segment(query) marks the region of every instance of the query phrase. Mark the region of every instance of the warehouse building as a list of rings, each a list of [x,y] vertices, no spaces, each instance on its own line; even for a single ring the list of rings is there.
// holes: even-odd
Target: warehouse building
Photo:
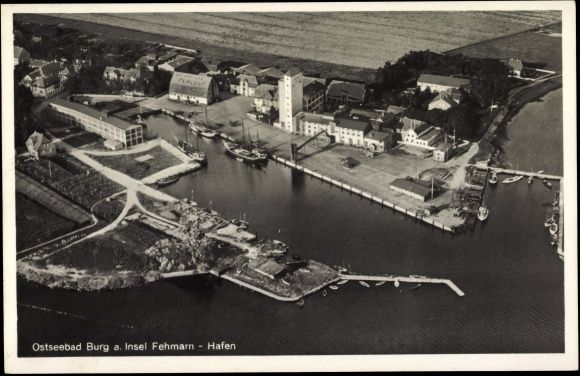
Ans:
[[[127,147],[131,147],[143,142],[143,133],[142,126],[138,124],[133,124],[109,115],[107,111],[100,111],[85,105],[57,97],[50,100],[50,107],[59,119],[71,124],[78,126],[88,131],[96,134],[112,142],[115,141],[120,143]]]
[[[215,101],[218,94],[218,88],[214,78],[210,76],[204,75],[179,72],[175,72],[172,76],[169,89],[169,99],[178,101],[209,105]]]

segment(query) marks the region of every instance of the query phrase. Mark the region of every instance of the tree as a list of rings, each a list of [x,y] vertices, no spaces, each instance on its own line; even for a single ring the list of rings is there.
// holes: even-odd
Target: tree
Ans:
[[[14,127],[15,145],[16,147],[23,146],[26,140],[37,128],[37,123],[32,111],[32,107],[34,102],[34,97],[30,89],[22,85],[17,81],[15,79],[14,96],[15,107],[14,118]]]

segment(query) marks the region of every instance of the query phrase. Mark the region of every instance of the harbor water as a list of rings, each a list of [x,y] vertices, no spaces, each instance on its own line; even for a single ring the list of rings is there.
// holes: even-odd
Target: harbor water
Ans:
[[[546,209],[542,204],[552,200],[553,192],[537,181],[529,187],[524,179],[517,183],[487,188],[483,202],[491,211],[487,222],[478,224],[474,231],[459,235],[452,235],[370,202],[270,161],[264,168],[257,169],[237,161],[226,154],[220,141],[199,140],[199,147],[208,154],[209,162],[207,168],[188,175],[162,190],[177,197],[190,198],[228,218],[246,217],[252,232],[263,238],[278,239],[290,245],[290,252],[332,265],[344,265],[354,272],[366,274],[414,274],[450,279],[467,294],[460,298],[446,286],[425,284],[419,288],[403,284],[397,288],[391,283],[365,288],[354,282],[306,298],[304,307],[277,301],[218,279],[187,277],[157,282],[133,289],[82,293],[41,287],[20,279],[18,285],[19,356],[42,356],[47,354],[32,351],[32,343],[86,342],[116,344],[149,342],[186,343],[205,345],[200,351],[165,353],[156,352],[112,353],[102,355],[181,355],[373,354],[432,353],[547,353],[564,351],[563,263],[558,257],[544,226]],[[173,143],[171,135],[182,136],[185,129],[164,114],[148,118],[148,126]],[[207,342],[236,343],[236,352],[207,352]],[[51,355],[80,355],[84,353],[60,353]],[[190,134],[190,141],[196,145],[196,137]]]

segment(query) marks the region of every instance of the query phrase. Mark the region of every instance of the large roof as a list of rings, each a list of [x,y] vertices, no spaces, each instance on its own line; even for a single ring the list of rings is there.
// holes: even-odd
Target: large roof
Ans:
[[[165,63],[166,64],[174,68],[176,68],[184,65],[189,63],[195,59],[191,57],[183,55],[179,55],[174,59]]]
[[[308,98],[309,98],[313,95],[322,91],[324,91],[325,87],[323,84],[317,81],[312,81],[311,83],[303,87],[303,97]]]
[[[390,134],[385,132],[373,130],[370,130],[365,136],[365,138],[367,138],[375,140],[380,142],[383,141],[387,140],[389,138]]]
[[[37,79],[34,83],[34,87],[35,86],[42,88],[46,88],[60,83],[60,78],[57,76],[48,76],[46,77],[41,77]]]
[[[268,84],[262,84],[258,86],[257,86],[254,92],[254,97],[256,98],[260,98],[264,99],[273,100],[278,98],[278,95],[277,86]]]
[[[454,87],[458,88],[469,84],[471,80],[461,78],[451,77],[438,75],[428,74],[422,73],[416,82],[420,83],[431,84],[445,86]]]
[[[284,75],[284,73],[275,67],[270,67],[257,72],[257,75],[259,75],[267,77],[273,77],[271,78],[281,79]]]
[[[137,128],[141,127],[140,125],[132,124],[116,117],[112,116],[107,116],[100,111],[96,109],[84,105],[76,102],[69,101],[57,96],[52,98],[48,100],[49,103],[67,108],[73,110],[77,111],[83,114],[94,118],[99,119],[116,127],[120,129],[126,130],[132,128]]]
[[[179,72],[175,72],[172,76],[169,89],[170,93],[174,93],[191,96],[202,97],[207,97],[211,83],[213,79],[211,76],[199,75]]]
[[[285,73],[286,76],[290,76],[291,77],[296,76],[296,75],[301,73],[300,69],[295,66],[293,66],[289,68]]]
[[[354,118],[342,116],[336,116],[335,118],[336,126],[338,127],[350,129],[358,131],[361,131],[365,133],[371,128],[369,118]]]
[[[351,109],[350,110],[350,114],[351,116],[355,115],[362,116],[372,119],[377,119],[381,117],[381,114],[375,111],[369,109],[353,108]]]
[[[41,75],[45,77],[50,76],[57,75],[60,71],[60,63],[56,62],[50,62],[46,64],[45,64],[40,67],[39,68]]]
[[[424,182],[411,179],[401,178],[397,178],[391,183],[391,187],[395,187],[403,190],[417,194],[423,197],[428,197],[431,193],[431,188]]]
[[[345,95],[354,100],[363,101],[366,89],[364,84],[354,83],[337,80],[333,80],[329,85],[326,92],[327,96],[334,97],[341,97]]]
[[[324,124],[326,125],[334,122],[334,118],[331,116],[327,115],[305,112],[303,113],[304,117],[304,121],[306,121],[320,124]]]
[[[262,70],[261,68],[255,65],[250,63],[239,67],[234,67],[233,70],[234,70],[240,74],[244,74],[253,75],[258,73],[258,72]]]
[[[239,81],[245,80],[247,81],[249,86],[252,87],[256,87],[258,86],[258,82],[256,77],[252,75],[242,74],[241,73],[238,77]]]
[[[402,130],[418,129],[419,128],[426,124],[426,123],[420,120],[410,118],[406,117],[402,117],[400,120],[403,125]]]

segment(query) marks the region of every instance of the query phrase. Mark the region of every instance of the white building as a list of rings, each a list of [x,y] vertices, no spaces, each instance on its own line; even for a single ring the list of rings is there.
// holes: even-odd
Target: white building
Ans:
[[[433,145],[437,143],[441,137],[442,132],[440,129],[418,120],[404,117],[400,120],[404,124],[401,130],[402,139],[401,143],[433,150],[434,149]]]
[[[462,97],[461,92],[457,89],[450,89],[440,93],[428,104],[428,110],[440,109],[441,110],[446,111],[452,108],[457,106],[460,102]]]
[[[301,71],[297,67],[292,67],[285,73],[283,78],[279,82],[278,86],[279,106],[279,122],[273,124],[289,133],[300,133],[300,125],[298,119],[294,116],[303,110],[303,79]]]
[[[214,102],[218,94],[218,89],[214,78],[210,76],[179,72],[174,72],[170,83],[169,92],[169,99],[179,101],[186,101],[194,103],[208,105]]]
[[[364,147],[365,145],[365,136],[371,129],[370,121],[366,118],[351,117],[345,116],[336,116],[335,119],[336,124],[334,133],[336,142],[351,146]]]
[[[79,126],[88,131],[96,134],[106,139],[119,142],[128,147],[134,146],[143,142],[143,135],[142,126],[138,124],[133,124],[87,106],[60,98],[55,98],[50,100],[50,107],[60,119],[72,124]]]
[[[268,84],[262,84],[255,88],[254,95],[254,105],[257,112],[262,113],[269,113],[273,109],[278,109],[278,90],[277,86]]]
[[[417,81],[417,88],[423,91],[429,88],[431,92],[441,92],[446,91],[450,89],[458,89],[466,86],[470,84],[470,80],[468,79],[444,76],[429,74],[421,74]]]

